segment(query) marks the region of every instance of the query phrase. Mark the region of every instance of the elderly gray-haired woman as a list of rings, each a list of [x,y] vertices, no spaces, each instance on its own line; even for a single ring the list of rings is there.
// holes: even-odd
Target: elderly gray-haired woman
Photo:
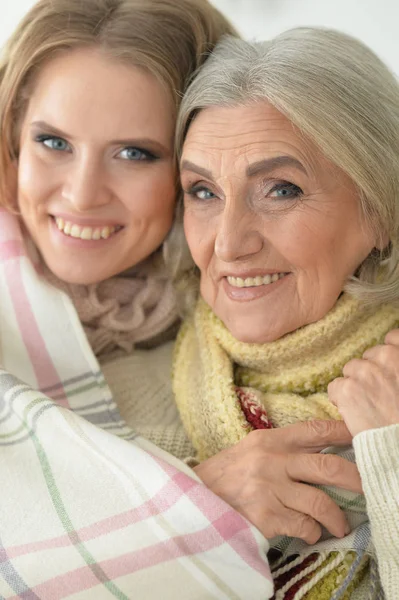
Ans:
[[[291,30],[269,42],[253,44],[231,38],[222,43],[189,88],[180,112],[179,139],[184,143],[181,161],[185,234],[195,263],[194,286],[199,280],[201,296],[184,324],[177,344],[174,371],[174,388],[181,416],[201,463],[195,470],[205,483],[260,526],[280,554],[274,572],[276,599],[373,598],[384,592],[387,599],[396,599],[399,587],[399,342],[398,331],[386,334],[399,324],[399,87],[394,77],[375,55],[360,42],[337,32],[312,28]],[[342,418],[353,437],[353,449],[341,450],[341,457],[316,454],[320,450],[296,439],[292,432],[298,422],[318,420],[334,421]],[[355,492],[361,490],[354,470],[352,484],[337,478],[345,459],[356,460],[365,497]],[[304,483],[325,484],[327,459],[334,488],[317,489]],[[304,457],[313,465],[313,479],[304,475]],[[282,537],[298,522],[297,540]],[[344,510],[347,520],[339,516],[332,499]],[[326,504],[324,491],[332,497]]]

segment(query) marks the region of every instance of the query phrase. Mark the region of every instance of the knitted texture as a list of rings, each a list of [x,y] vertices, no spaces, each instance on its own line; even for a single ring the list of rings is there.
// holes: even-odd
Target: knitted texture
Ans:
[[[387,304],[378,308],[365,308],[355,299],[343,294],[332,310],[319,322],[304,327],[274,342],[265,344],[246,344],[236,340],[203,300],[199,300],[195,313],[183,326],[176,345],[174,364],[174,390],[177,404],[186,430],[201,461],[238,442],[254,428],[281,427],[300,421],[315,419],[340,419],[339,411],[328,401],[327,384],[342,373],[343,367],[350,359],[361,356],[367,348],[382,342],[386,333],[399,324],[399,308]],[[366,576],[371,583],[375,553],[370,538],[370,529],[365,509],[364,497],[334,488],[323,488],[345,512],[353,532],[342,540],[325,537],[311,548],[299,540],[280,538],[274,543],[283,555],[274,572],[276,599],[298,599],[350,598]],[[354,460],[354,450],[349,449],[339,453],[349,460]],[[380,588],[378,581],[369,586],[371,599]],[[290,560],[296,556],[295,564]]]
[[[73,302],[93,351],[98,358],[111,353],[117,349],[121,349],[127,354],[131,353],[136,344],[147,342],[156,338],[161,342],[167,340],[160,338],[178,319],[175,293],[171,281],[167,278],[162,258],[159,254],[155,254],[140,265],[120,276],[113,277],[105,281],[89,285],[69,284],[58,279],[45,265],[41,265],[42,273],[50,283],[67,294]]]
[[[384,585],[385,594],[387,599],[396,599],[399,595],[398,551],[399,543],[399,521],[397,516],[399,507],[399,454],[398,450],[399,424],[363,432],[357,435],[354,440],[354,446],[356,453],[358,467],[361,473],[367,475],[362,478],[363,487],[366,496],[372,534],[378,557],[380,574]]]
[[[121,356],[101,362],[101,368],[122,417],[129,426],[140,435],[152,442],[157,446],[183,460],[193,455],[194,451],[184,431],[173,397],[171,378],[172,352],[173,343],[169,342],[151,350],[136,350],[128,356]]]
[[[340,419],[338,411],[328,400],[327,391],[328,383],[342,374],[343,367],[350,359],[361,356],[366,349],[383,341],[385,334],[399,323],[399,307],[386,306],[376,309],[363,309],[355,299],[343,295],[332,310],[320,321],[297,330],[272,343],[260,344],[247,344],[236,340],[203,300],[199,301],[194,315],[182,327],[176,345],[174,363],[174,390],[177,404],[188,435],[202,460],[240,441],[252,428],[243,411],[237,393],[236,386],[252,387],[273,425],[279,427],[311,419]]]

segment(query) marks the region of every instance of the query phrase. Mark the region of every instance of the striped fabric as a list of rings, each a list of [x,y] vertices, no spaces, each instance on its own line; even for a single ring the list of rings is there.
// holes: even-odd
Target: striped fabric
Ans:
[[[17,220],[5,211],[0,211],[0,508],[0,598],[33,600],[84,599],[200,599],[204,598],[267,599],[273,595],[270,571],[266,560],[267,542],[247,521],[203,486],[185,465],[133,433],[121,419],[71,303],[68,298],[41,279],[36,265],[26,250]]]

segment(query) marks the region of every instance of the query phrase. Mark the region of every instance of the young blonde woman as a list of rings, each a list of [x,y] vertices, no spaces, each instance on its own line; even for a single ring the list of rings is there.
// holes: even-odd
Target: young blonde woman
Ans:
[[[121,384],[131,395],[139,391],[140,364],[130,362],[135,344],[154,345],[169,337],[178,320],[173,291],[163,271],[162,244],[172,225],[178,180],[173,145],[176,112],[187,83],[222,34],[233,31],[227,21],[205,0],[41,0],[26,16],[4,50],[0,66],[0,362],[0,476],[2,484],[0,519],[0,597],[5,598],[177,598],[183,589],[185,598],[245,598],[248,584],[257,599],[264,598],[271,588],[263,538],[248,522],[201,485],[188,468],[137,435],[139,418],[127,424],[119,414]],[[144,424],[163,417],[156,410],[148,411]],[[118,380],[119,372],[130,378],[127,387]],[[108,366],[106,375],[116,403],[100,369]],[[113,368],[118,359],[125,360],[120,370]]]

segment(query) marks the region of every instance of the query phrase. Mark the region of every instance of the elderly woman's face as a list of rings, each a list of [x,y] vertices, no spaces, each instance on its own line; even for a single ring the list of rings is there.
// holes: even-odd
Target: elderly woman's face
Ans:
[[[192,123],[185,141],[181,165],[182,182],[185,194],[185,232],[192,255],[201,273],[201,292],[203,297],[236,338],[242,341],[259,343],[272,341],[291,331],[320,319],[331,309],[339,296],[348,277],[353,274],[375,245],[375,237],[363,220],[356,188],[343,173],[324,158],[320,151],[296,131],[290,121],[265,101],[234,108],[216,107],[203,110]]]
[[[22,125],[18,166],[18,203],[23,221],[48,266],[60,279],[74,283],[87,284],[105,279],[131,267],[150,255],[162,242],[172,224],[176,190],[176,176],[173,150],[174,122],[172,102],[163,86],[149,73],[106,57],[95,50],[78,49],[55,58],[43,67],[35,84]]]

